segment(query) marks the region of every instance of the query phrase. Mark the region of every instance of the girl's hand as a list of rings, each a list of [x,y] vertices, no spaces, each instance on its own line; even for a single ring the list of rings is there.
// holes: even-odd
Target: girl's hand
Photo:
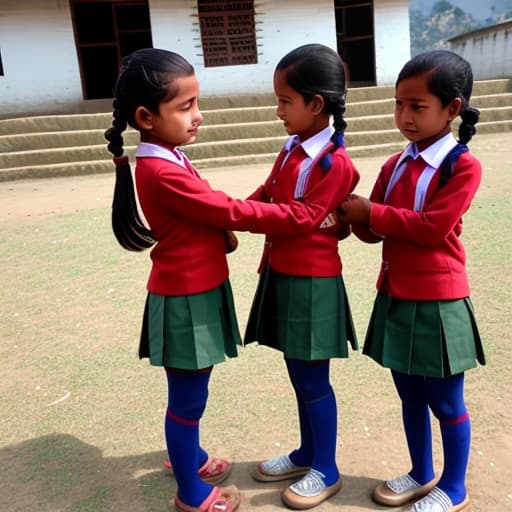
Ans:
[[[236,236],[233,231],[229,230],[225,230],[226,248],[226,253],[230,253],[236,250],[238,246],[238,240]]]
[[[354,194],[350,194],[341,204],[338,208],[337,212],[339,221],[344,223],[369,225],[370,221],[371,202],[367,199],[361,196]]]

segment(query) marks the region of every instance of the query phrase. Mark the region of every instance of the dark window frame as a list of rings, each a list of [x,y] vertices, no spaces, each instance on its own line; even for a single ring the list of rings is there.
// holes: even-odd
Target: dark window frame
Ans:
[[[75,42],[79,63],[83,95],[85,100],[112,97],[112,92],[121,62],[124,56],[141,47],[153,46],[149,8],[149,0],[69,0],[73,23]],[[109,16],[103,18],[104,23],[108,18],[108,23],[100,24],[96,30],[92,30],[79,16],[80,12],[83,8],[88,9],[105,9]],[[147,23],[129,27],[129,18],[123,18],[123,12],[133,8],[141,8],[147,11]],[[101,52],[101,56],[98,60],[99,63],[103,62],[108,72],[108,77],[102,82],[106,83],[113,82],[109,85],[96,85],[94,58],[91,56],[95,52]],[[146,44],[136,44],[139,37],[147,40]],[[103,88],[108,86],[108,92]]]
[[[4,76],[4,71],[2,58],[1,54],[1,50],[0,53],[0,76]]]

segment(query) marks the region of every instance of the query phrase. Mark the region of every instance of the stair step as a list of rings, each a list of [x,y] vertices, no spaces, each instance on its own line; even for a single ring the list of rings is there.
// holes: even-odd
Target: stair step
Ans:
[[[69,162],[45,165],[36,165],[19,167],[5,168],[0,168],[0,182],[10,181],[24,179],[37,179],[59,177],[96,174],[114,172],[113,164],[111,160],[99,160],[97,161],[91,161]]]
[[[110,112],[90,113],[81,114],[52,115],[0,120],[0,181],[26,178],[113,172],[113,167],[104,136],[104,131],[111,126],[112,116]],[[271,164],[287,136],[281,121],[277,119],[274,94],[264,94],[233,97],[214,97],[201,100],[204,118],[197,142],[184,149],[198,169],[263,162]],[[345,136],[348,153],[353,157],[380,155],[386,156],[403,148],[407,141],[394,126],[394,86],[350,89],[348,93],[348,104],[345,116],[348,127]],[[475,82],[471,104],[481,111],[480,121],[476,126],[478,134],[505,132],[512,131],[512,79]],[[132,159],[140,135],[134,130],[129,128],[123,133],[125,153]],[[453,125],[455,135],[459,124],[458,120]]]
[[[50,166],[70,162],[110,161],[111,157],[104,144],[96,145],[55,148],[0,153],[0,169],[31,167],[46,165]],[[261,154],[277,154],[286,138],[285,136],[270,136],[245,139],[235,139],[220,141],[198,142],[186,147],[187,156],[199,167],[203,161],[213,159],[223,160],[227,165],[230,157],[242,157],[246,155]],[[347,132],[345,137],[347,147],[351,151],[361,147],[369,148],[374,147],[378,148],[386,144],[398,144],[401,148],[407,142],[395,128],[384,130],[368,130],[356,132]],[[485,120],[484,114],[482,122],[478,123],[477,128],[478,133],[494,133],[507,131],[512,131],[512,119],[493,119]],[[125,145],[125,152],[132,158],[136,144]],[[504,109],[510,113],[510,108]]]

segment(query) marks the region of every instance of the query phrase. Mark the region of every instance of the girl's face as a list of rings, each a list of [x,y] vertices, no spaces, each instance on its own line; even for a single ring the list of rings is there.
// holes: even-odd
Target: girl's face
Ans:
[[[177,93],[171,100],[160,103],[158,113],[152,113],[143,107],[139,107],[136,112],[137,125],[141,133],[141,141],[173,147],[193,143],[196,139],[199,125],[204,120],[198,106],[199,85],[195,75],[176,78],[173,82],[172,87],[177,89]]]
[[[301,141],[305,140],[327,127],[329,123],[329,115],[323,112],[324,103],[323,98],[319,95],[315,95],[309,103],[306,103],[302,95],[290,87],[287,82],[285,70],[276,70],[273,82],[274,90],[277,100],[277,107],[276,111],[277,115],[284,123],[284,127],[289,135],[298,135]]]
[[[428,72],[415,76],[411,76],[400,81],[396,88],[395,97],[396,101],[394,114],[395,124],[400,131],[408,140],[417,144],[419,151],[423,150],[451,131],[450,124],[460,111],[461,103],[460,98],[455,98],[444,108],[440,99],[429,91],[427,84]]]

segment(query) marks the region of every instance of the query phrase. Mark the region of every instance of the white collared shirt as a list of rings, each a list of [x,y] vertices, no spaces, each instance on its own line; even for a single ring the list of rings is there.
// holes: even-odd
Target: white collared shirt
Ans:
[[[135,157],[148,157],[161,158],[177,164],[185,168],[186,168],[185,159],[187,158],[182,151],[177,148],[173,151],[167,148],[151,143],[141,142],[138,146],[135,153]]]
[[[427,191],[434,174],[441,165],[443,161],[450,151],[458,144],[451,131],[449,133],[419,153],[416,143],[412,142],[407,145],[397,162],[391,176],[385,192],[384,203],[386,202],[391,192],[398,181],[405,171],[407,166],[407,159],[410,158],[414,160],[421,156],[421,157],[427,164],[420,176],[417,183],[415,192],[414,211],[422,211]]]

